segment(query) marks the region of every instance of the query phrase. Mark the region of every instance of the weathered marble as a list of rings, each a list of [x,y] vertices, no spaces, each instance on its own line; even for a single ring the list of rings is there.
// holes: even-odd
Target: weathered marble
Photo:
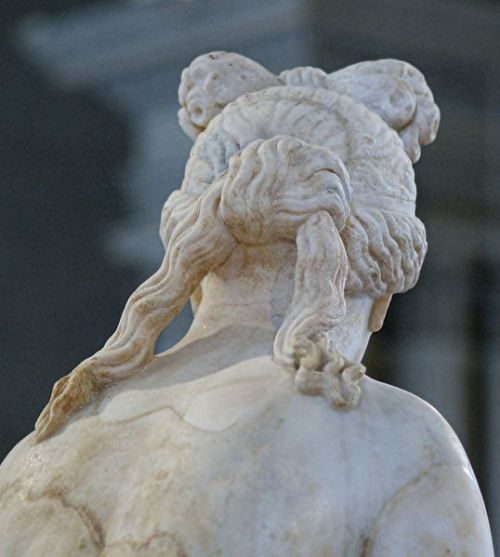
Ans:
[[[329,75],[316,68],[297,68],[275,76],[257,64],[235,54],[215,53],[198,58],[182,75],[180,123],[195,140],[183,185],[164,205],[160,230],[167,254],[158,272],[131,294],[118,327],[104,347],[58,383],[32,434],[15,447],[0,467],[0,557],[208,557],[300,557],[341,556],[356,557],[493,557],[489,526],[480,491],[460,442],[440,414],[416,396],[369,378],[361,362],[371,334],[381,327],[392,296],[415,285],[426,251],[425,229],[415,215],[416,190],[411,163],[420,157],[420,146],[434,140],[440,115],[422,75],[414,68],[400,61],[365,62]],[[190,297],[196,316],[187,336],[167,353],[154,354],[155,339]]]

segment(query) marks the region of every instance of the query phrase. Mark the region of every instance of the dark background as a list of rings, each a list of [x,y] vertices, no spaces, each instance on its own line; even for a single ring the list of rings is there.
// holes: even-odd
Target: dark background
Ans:
[[[500,405],[499,284],[500,270],[500,152],[500,108],[498,102],[500,86],[500,3],[483,0],[379,0],[375,1],[295,0],[199,0],[140,2],[30,0],[0,3],[0,185],[2,194],[0,212],[0,459],[31,429],[56,380],[101,346],[115,327],[128,293],[158,265],[162,252],[157,233],[161,205],[171,190],[180,184],[190,144],[176,124],[177,90],[181,70],[198,54],[215,49],[233,50],[252,57],[275,72],[299,65],[317,65],[329,71],[366,59],[393,57],[409,61],[423,71],[442,111],[442,123],[436,144],[426,148],[416,170],[419,193],[418,214],[427,226],[430,250],[417,288],[394,299],[384,330],[373,338],[367,359],[370,374],[418,394],[437,407],[452,424],[467,449],[484,493],[498,546],[500,542]],[[164,335],[164,346],[171,344],[185,332],[190,316],[187,310]]]

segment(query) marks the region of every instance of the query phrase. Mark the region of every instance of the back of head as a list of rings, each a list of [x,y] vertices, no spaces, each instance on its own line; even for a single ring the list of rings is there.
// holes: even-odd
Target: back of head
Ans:
[[[426,251],[425,228],[415,214],[416,189],[411,161],[415,153],[402,138],[403,131],[424,144],[436,128],[433,100],[416,73],[401,71],[401,63],[382,65],[382,83],[390,82],[389,92],[408,74],[403,94],[412,99],[405,111],[393,115],[388,104],[381,115],[360,94],[360,80],[373,78],[373,67],[354,73],[351,97],[345,80],[324,79],[320,72],[303,69],[277,77],[250,60],[222,52],[197,59],[183,75],[180,91],[182,125],[195,139],[181,189],[171,194],[163,209],[160,233],[165,246],[165,257],[158,271],[130,296],[117,329],[102,349],[75,369],[68,379],[85,386],[84,403],[108,382],[129,376],[139,370],[153,357],[156,340],[163,329],[175,317],[211,271],[225,262],[238,245],[260,246],[285,239],[296,244],[294,294],[274,342],[274,358],[294,374],[297,388],[304,393],[325,395],[335,406],[355,406],[361,397],[359,381],[365,371],[361,363],[348,361],[332,344],[329,331],[346,316],[346,295],[388,300],[392,294],[405,291],[416,283]],[[40,421],[45,436],[64,417],[68,405],[58,404],[61,387],[56,386],[50,403]],[[423,123],[434,128],[426,134],[409,132]]]

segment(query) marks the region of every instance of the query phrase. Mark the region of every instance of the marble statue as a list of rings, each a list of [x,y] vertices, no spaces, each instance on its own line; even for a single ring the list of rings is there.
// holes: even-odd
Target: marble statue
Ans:
[[[136,289],[128,300],[117,328],[104,347],[57,382],[33,432],[13,449],[0,468],[0,557],[424,557],[493,557],[493,548],[483,500],[466,454],[450,426],[433,408],[412,394],[369,378],[361,361],[371,334],[381,328],[392,296],[415,286],[427,250],[425,227],[415,215],[416,189],[412,164],[419,159],[421,147],[435,140],[440,114],[422,74],[409,64],[394,60],[363,62],[330,74],[305,66],[274,75],[255,62],[233,53],[215,52],[197,58],[183,73],[179,93],[181,126],[194,141],[181,188],[170,195],[163,209],[160,230],[166,254],[157,272]],[[196,316],[186,337],[165,353],[154,353],[157,337],[190,299]]]

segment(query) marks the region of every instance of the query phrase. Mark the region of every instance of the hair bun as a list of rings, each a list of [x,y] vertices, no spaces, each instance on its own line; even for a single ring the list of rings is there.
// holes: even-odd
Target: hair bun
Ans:
[[[309,216],[319,211],[327,211],[339,231],[343,227],[350,213],[350,188],[348,172],[339,157],[329,150],[289,136],[277,136],[266,140],[257,140],[248,145],[239,153],[231,157],[227,173],[221,178],[224,182],[221,197],[221,214],[226,225],[237,240],[249,244],[262,244],[283,239],[294,239],[298,227],[302,225]]]

